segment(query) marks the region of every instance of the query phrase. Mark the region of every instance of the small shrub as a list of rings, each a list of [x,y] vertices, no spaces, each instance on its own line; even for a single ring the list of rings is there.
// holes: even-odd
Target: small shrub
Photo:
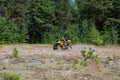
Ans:
[[[94,49],[93,51],[90,47],[88,52],[84,51],[86,50],[81,51],[81,55],[83,56],[84,60],[85,61],[91,58],[93,55]]]
[[[76,59],[75,58],[72,62],[72,64],[73,62],[72,67],[76,67],[75,66],[79,61]]]
[[[82,55],[84,59],[82,60],[81,65],[86,66],[87,66],[87,60],[92,59],[90,60],[94,61],[97,65],[99,61],[98,59],[98,55],[95,55],[93,54],[95,50],[92,50],[90,47],[88,52],[84,50],[82,52],[81,50],[81,55]]]
[[[11,59],[14,58],[18,58],[19,51],[18,53],[18,51],[15,47],[12,52],[12,55],[7,56]]]
[[[120,59],[120,56],[114,55],[113,54],[113,59],[116,60]]]
[[[18,58],[18,51],[15,47],[12,53],[13,55],[13,57]]]
[[[99,61],[98,59],[98,55],[94,55],[96,56],[93,56],[93,60],[94,60],[97,65]]]
[[[56,61],[56,65],[60,65],[62,63],[58,61],[57,63]]]
[[[9,55],[8,58],[12,59],[13,57],[13,55]]]
[[[20,80],[20,74],[14,74],[6,73],[2,73],[1,76],[3,79],[4,80]]]
[[[83,61],[85,60],[81,61],[80,65],[81,64],[83,66],[87,66],[87,61]]]
[[[109,64],[110,61],[117,61],[119,58],[120,60],[120,56],[114,55],[110,57],[110,56],[107,57],[105,61],[105,64]]]
[[[109,60],[107,58],[104,63],[107,64],[109,64]]]
[[[109,62],[113,60],[112,57],[108,56],[107,58],[106,56],[105,64],[109,64]]]

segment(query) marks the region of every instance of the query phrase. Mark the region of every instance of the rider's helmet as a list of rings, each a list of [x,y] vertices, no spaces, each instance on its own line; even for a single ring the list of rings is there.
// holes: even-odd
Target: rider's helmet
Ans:
[[[71,40],[67,40],[67,43],[71,43]]]
[[[56,42],[61,45],[60,46],[64,45],[63,44],[63,42],[61,41]]]

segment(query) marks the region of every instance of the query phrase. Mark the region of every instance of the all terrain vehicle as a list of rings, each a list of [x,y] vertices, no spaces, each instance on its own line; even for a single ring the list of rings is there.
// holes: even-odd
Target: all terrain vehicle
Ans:
[[[53,50],[61,50],[72,49],[71,42],[71,40],[65,40],[65,38],[63,36],[60,40],[53,45]]]

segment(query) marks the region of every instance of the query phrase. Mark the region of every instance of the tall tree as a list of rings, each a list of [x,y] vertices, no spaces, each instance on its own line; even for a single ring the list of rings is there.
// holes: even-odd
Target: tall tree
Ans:
[[[103,31],[104,32],[106,29],[104,29],[106,26],[109,27],[109,28],[107,28],[108,30],[109,28],[115,29],[117,27],[117,29],[120,29],[118,27],[119,26],[119,14],[120,12],[119,12],[119,6],[118,5],[119,5],[119,0],[85,0],[83,1],[83,0],[76,0],[76,3],[77,3],[79,10],[79,15],[81,16],[79,17],[79,29],[80,29],[80,31],[85,31],[83,30],[83,26],[81,25],[83,20],[91,21],[92,24],[95,24],[96,29],[98,29],[101,32]],[[113,24],[112,27],[110,27],[111,25],[108,25],[108,24]],[[83,36],[86,36],[83,34]],[[117,41],[118,39],[116,38]],[[112,28],[113,26],[114,28]],[[118,12],[116,13],[116,12]],[[109,23],[108,23],[109,22]],[[85,28],[86,29],[86,28]],[[89,31],[88,31],[89,32]],[[115,34],[116,34],[116,33]],[[117,36],[116,36],[117,37]]]
[[[11,28],[8,28],[8,29],[11,29],[10,31],[13,30],[15,28],[18,34],[21,34],[19,36],[18,42],[26,42],[26,39],[28,39],[27,28],[26,26],[27,24],[26,24],[26,12],[27,10],[26,9],[27,7],[25,6],[26,5],[27,0],[25,1],[24,0],[12,0],[12,1],[11,0],[2,0],[2,1],[0,1],[0,3],[1,5],[0,5],[0,15],[1,15],[1,18],[4,17],[6,22],[5,22],[6,23],[5,26],[11,27]],[[13,29],[11,29],[12,28],[12,26],[8,26],[8,25],[15,25],[13,26]],[[9,34],[9,32],[7,34]],[[11,23],[10,23],[11,22]],[[3,26],[4,27],[4,26]],[[12,36],[12,35],[11,35]],[[16,42],[16,41],[15,42]]]
[[[32,0],[30,1],[31,5],[30,10],[31,10],[30,12],[30,16],[29,20],[30,18],[30,23],[31,23],[29,28],[30,42],[42,42],[42,38],[47,37],[42,35],[44,34],[45,34],[45,33],[50,31],[53,26],[53,21],[55,20],[54,11],[55,7],[54,9],[54,2],[51,0]]]
[[[71,5],[70,0],[56,0],[56,11],[57,23],[56,23],[59,27],[60,30],[63,31],[68,29],[70,25],[71,17],[71,12],[70,14],[71,10]]]

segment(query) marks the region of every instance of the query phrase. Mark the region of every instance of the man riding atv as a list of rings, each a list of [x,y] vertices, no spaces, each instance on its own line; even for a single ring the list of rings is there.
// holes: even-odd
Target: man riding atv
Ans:
[[[56,42],[53,46],[53,50],[57,50],[60,49],[64,50],[68,49],[72,49],[71,42],[71,40],[65,40],[65,38],[63,37],[61,38],[60,39],[57,43]]]

